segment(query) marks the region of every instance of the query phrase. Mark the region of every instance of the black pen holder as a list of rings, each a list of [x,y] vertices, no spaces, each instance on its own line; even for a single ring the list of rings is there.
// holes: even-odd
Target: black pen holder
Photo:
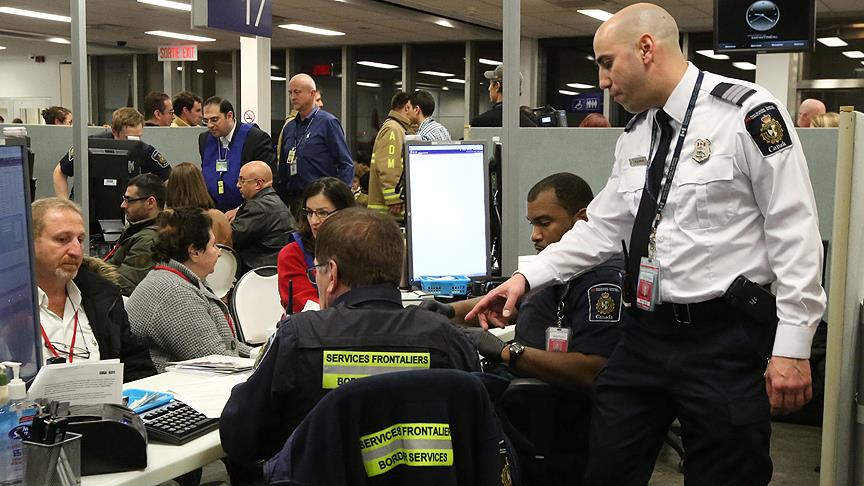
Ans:
[[[25,464],[24,486],[79,486],[81,482],[81,434],[67,433],[65,440],[52,444],[45,444],[27,441],[23,442],[23,456]]]

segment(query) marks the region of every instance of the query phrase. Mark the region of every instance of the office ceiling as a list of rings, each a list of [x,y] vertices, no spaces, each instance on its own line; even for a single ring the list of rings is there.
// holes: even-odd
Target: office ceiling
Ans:
[[[500,39],[502,24],[503,0],[314,0],[274,0],[273,9],[274,21],[273,48],[416,42],[437,42]],[[181,42],[143,34],[147,30],[161,30],[204,35],[218,40],[199,44],[199,50],[228,50],[240,48],[237,34],[214,31],[194,31],[190,28],[189,13],[139,3],[133,0],[86,0],[88,54],[155,53],[157,46]],[[540,38],[592,35],[600,22],[575,11],[584,8],[601,8],[613,12],[632,2],[600,0],[521,0],[523,36]],[[0,13],[0,45],[8,48],[0,51],[0,64],[4,55],[69,55],[69,46],[44,42],[50,36],[69,38],[71,24],[29,18]],[[654,0],[672,12],[683,31],[707,31],[711,29],[714,0]],[[864,17],[864,6],[860,0],[818,0],[817,9],[820,26],[831,19],[850,23]],[[69,0],[0,0],[0,6],[34,9],[52,14],[69,15]],[[294,32],[274,27],[281,23],[297,23],[346,32],[347,36],[327,37]],[[435,20],[448,20],[454,27],[446,27],[435,24]],[[126,47],[117,48],[117,41],[126,41]]]

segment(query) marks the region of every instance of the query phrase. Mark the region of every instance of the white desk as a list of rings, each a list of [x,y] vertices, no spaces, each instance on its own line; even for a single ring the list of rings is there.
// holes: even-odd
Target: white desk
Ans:
[[[167,481],[217,460],[225,456],[220,440],[219,431],[215,430],[181,446],[169,445],[161,443],[149,442],[147,450],[148,467],[143,470],[136,470],[118,473],[88,476],[82,477],[82,486],[151,486]],[[167,372],[158,375],[127,383],[124,388],[139,388],[162,391],[166,391],[173,386],[193,384],[214,378],[212,376],[172,372]],[[219,404],[213,403],[209,405],[223,407],[226,401],[218,400]]]
[[[490,327],[489,331],[503,341],[506,342],[512,341],[515,337],[515,331],[516,325],[509,325],[504,328]]]

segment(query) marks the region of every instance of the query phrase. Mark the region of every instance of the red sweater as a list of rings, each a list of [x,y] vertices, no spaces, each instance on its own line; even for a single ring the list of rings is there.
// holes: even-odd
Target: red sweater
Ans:
[[[307,301],[312,300],[318,304],[319,300],[317,290],[309,280],[306,271],[307,267],[304,255],[297,242],[293,242],[280,249],[277,262],[278,276],[278,285],[281,303],[284,309],[288,303],[288,293],[289,281],[293,281],[293,299],[292,308],[295,313],[302,311]]]

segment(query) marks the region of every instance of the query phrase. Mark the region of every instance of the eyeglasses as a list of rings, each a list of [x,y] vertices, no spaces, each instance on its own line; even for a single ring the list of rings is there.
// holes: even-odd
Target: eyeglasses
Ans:
[[[85,348],[81,348],[76,345],[72,350],[72,356],[83,359],[90,359],[90,353],[89,348],[86,347],[86,341],[85,343]],[[65,343],[52,341],[51,343],[57,352],[61,356],[68,356],[70,352],[69,346]]]
[[[317,285],[316,279],[317,277],[317,269],[322,268],[330,264],[328,260],[327,262],[321,263],[307,268],[306,273],[307,271],[307,276],[311,283]]]
[[[245,179],[241,177],[238,177],[237,182],[237,183],[242,185],[243,184],[250,182],[256,182],[260,180],[263,182],[263,179],[258,178],[252,179],[253,178],[247,179]]]
[[[331,215],[339,210],[328,211],[323,209],[314,210],[307,208],[302,208],[300,212],[302,215],[308,219],[312,217],[313,215],[317,217],[322,221],[327,219]]]
[[[130,196],[122,195],[122,200],[128,204],[134,202],[149,199],[150,196],[147,196],[134,198],[128,197]]]

